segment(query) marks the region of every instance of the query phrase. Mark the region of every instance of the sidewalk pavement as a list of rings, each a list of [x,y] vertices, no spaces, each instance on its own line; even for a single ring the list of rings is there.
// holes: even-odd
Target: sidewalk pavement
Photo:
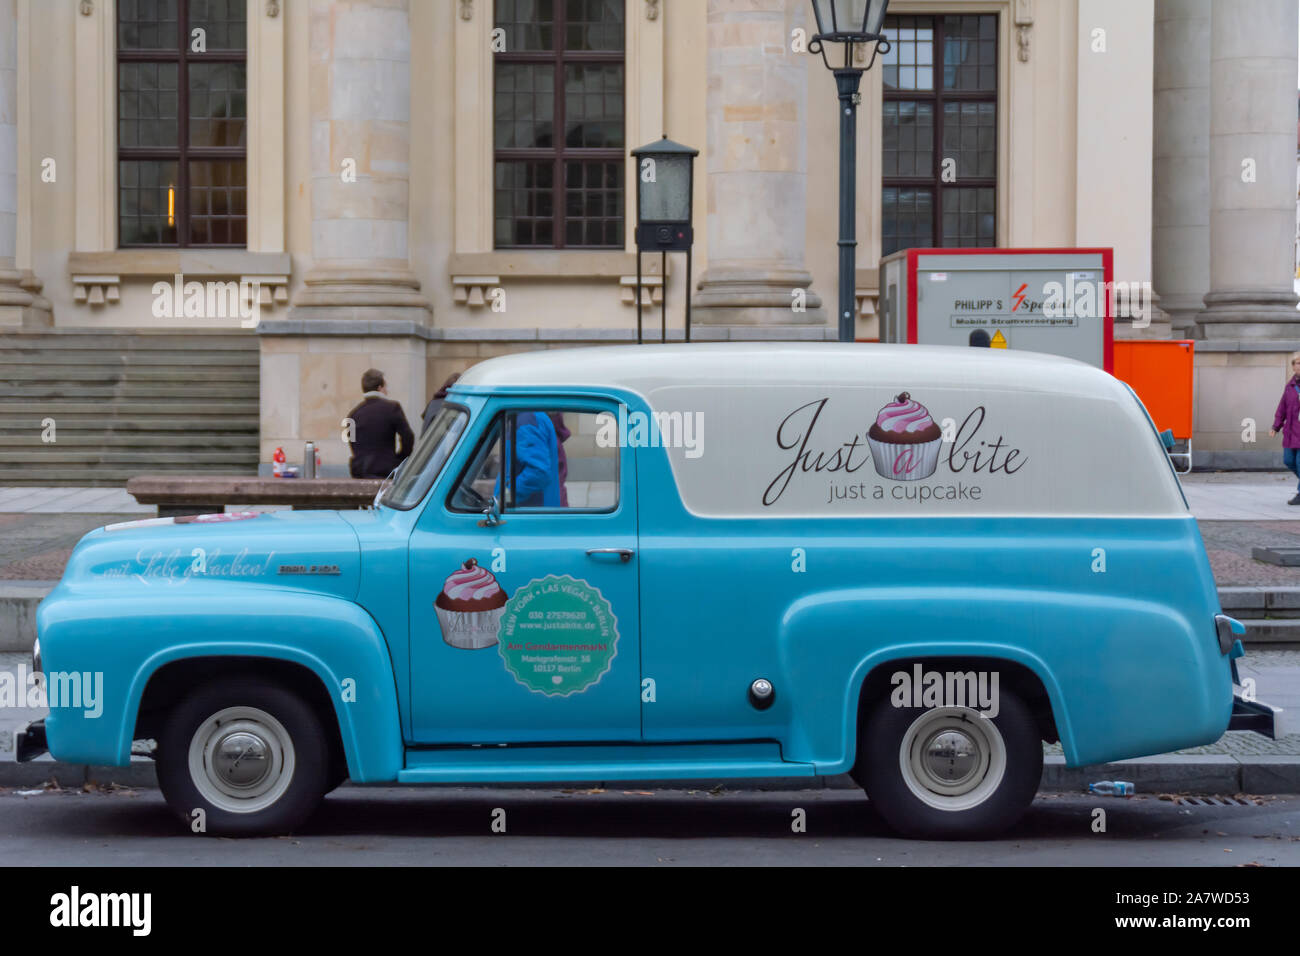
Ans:
[[[1300,507],[1286,504],[1297,492],[1297,478],[1289,472],[1199,472],[1179,477],[1192,514],[1199,520],[1233,520],[1252,521],[1279,520],[1300,521]]]
[[[124,488],[26,487],[0,487],[0,513],[47,514],[81,513],[156,516],[156,505],[139,505]]]
[[[1236,473],[1197,473],[1180,478],[1192,512],[1197,518],[1219,586],[1300,586],[1300,568],[1279,567],[1252,560],[1251,549],[1258,546],[1300,547],[1300,507],[1285,504],[1295,492],[1296,479],[1288,473],[1244,472]],[[1045,746],[1044,790],[1076,790],[1096,779],[1131,779],[1141,792],[1300,793],[1300,732],[1275,741],[1253,733],[1232,732],[1211,744],[1165,755],[1088,768],[1066,769],[1059,745]],[[76,541],[88,531],[126,515],[151,516],[157,509],[139,505],[122,489],[0,488],[0,578],[8,588],[47,588],[57,580]],[[46,760],[15,764],[12,733],[39,714],[16,709],[0,710],[0,786],[35,786],[55,776],[63,786],[112,781],[127,785],[154,786],[153,764],[147,759],[135,760],[129,769],[75,767]],[[1258,697],[1300,716],[1300,650],[1252,648],[1239,663],[1241,676],[1256,679]],[[0,673],[13,672],[28,655],[0,652]],[[815,786],[854,786],[847,778],[816,778]],[[790,786],[790,781],[749,781],[748,787]]]

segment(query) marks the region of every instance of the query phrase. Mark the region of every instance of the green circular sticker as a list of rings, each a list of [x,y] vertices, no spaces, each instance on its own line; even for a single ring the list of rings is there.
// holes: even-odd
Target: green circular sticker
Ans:
[[[501,619],[498,645],[506,667],[517,680],[533,691],[552,696],[565,696],[583,691],[600,680],[609,669],[616,652],[617,622],[609,602],[600,592],[585,581],[568,576],[551,576],[531,582],[517,590],[506,605]]]

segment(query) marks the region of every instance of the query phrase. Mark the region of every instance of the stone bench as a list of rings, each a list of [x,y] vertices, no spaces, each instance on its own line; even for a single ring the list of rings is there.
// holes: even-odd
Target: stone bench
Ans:
[[[348,510],[369,507],[383,481],[378,479],[324,478],[307,479],[245,476],[193,475],[139,475],[128,480],[127,490],[141,505],[157,505],[159,517],[165,517],[223,512],[225,505],[287,505],[296,510]]]

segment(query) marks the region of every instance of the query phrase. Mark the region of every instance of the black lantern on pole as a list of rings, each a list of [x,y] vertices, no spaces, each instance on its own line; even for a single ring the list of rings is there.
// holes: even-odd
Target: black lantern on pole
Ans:
[[[860,99],[859,89],[861,74],[872,66],[878,52],[887,52],[890,47],[882,32],[889,0],[811,0],[818,30],[809,43],[809,52],[821,54],[825,65],[834,73],[840,104],[840,206],[838,336],[840,341],[853,341],[855,302],[854,292],[855,246],[856,109]],[[868,46],[872,52],[866,66],[855,66],[855,46]],[[844,52],[842,66],[833,65],[828,54],[828,44],[839,44]]]
[[[637,311],[637,342],[642,342],[641,293],[641,253],[657,251],[661,252],[661,275],[666,293],[666,255],[668,251],[684,251],[686,255],[686,292],[685,339],[690,341],[691,251],[693,240],[692,214],[693,198],[693,161],[700,151],[669,140],[666,135],[661,140],[631,151],[635,162],[637,213],[636,243],[637,253],[636,307]],[[666,294],[661,297],[661,338],[666,339]]]

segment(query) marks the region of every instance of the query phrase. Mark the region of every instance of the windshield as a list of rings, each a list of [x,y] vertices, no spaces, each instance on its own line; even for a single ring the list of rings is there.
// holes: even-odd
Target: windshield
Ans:
[[[409,510],[421,501],[438,476],[465,429],[468,419],[467,410],[461,406],[444,404],[417,442],[411,455],[399,468],[392,484],[380,500],[382,504],[400,510]]]

